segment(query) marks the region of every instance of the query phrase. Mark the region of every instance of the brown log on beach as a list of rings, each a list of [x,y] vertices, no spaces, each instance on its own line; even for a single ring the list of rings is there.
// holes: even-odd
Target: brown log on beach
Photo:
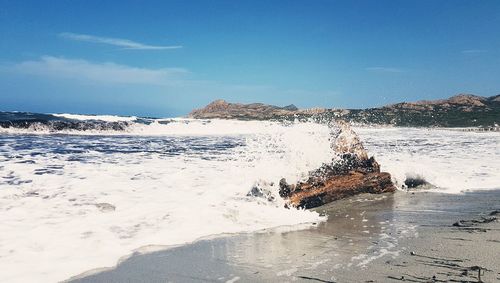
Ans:
[[[367,153],[358,137],[347,123],[340,122],[337,132],[333,133],[335,138],[332,144],[332,147],[338,155],[330,164],[324,164],[321,168],[310,172],[307,181],[289,185],[284,178],[280,182],[280,196],[286,199],[289,206],[304,208],[314,208],[330,202],[351,196],[362,193],[371,193],[375,194],[395,191],[396,189],[392,181],[389,173],[380,171],[380,167],[373,157],[369,158]]]

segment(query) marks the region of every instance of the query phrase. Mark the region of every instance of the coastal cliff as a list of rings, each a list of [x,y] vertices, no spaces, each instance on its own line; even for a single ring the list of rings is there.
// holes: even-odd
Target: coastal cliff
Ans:
[[[329,121],[333,119],[341,119],[352,123],[414,127],[480,127],[498,129],[500,122],[500,95],[485,97],[468,94],[460,94],[447,99],[406,102],[388,105],[382,107],[362,109],[332,109],[321,108],[299,109],[293,105],[281,107],[257,103],[250,104],[230,103],[223,100],[215,101],[203,108],[192,111],[188,116],[189,118],[208,119],[212,118],[227,119],[258,120],[278,120],[307,119],[312,118],[321,121]]]

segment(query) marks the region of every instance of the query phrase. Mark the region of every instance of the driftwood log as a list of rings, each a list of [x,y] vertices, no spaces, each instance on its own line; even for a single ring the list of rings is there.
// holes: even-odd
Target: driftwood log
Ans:
[[[285,179],[281,179],[279,185],[280,186],[279,193],[281,197],[287,200],[289,206],[303,208],[310,208],[317,207],[330,202],[351,196],[362,193],[379,193],[392,192],[396,190],[389,173],[380,171],[380,167],[373,157],[368,158],[368,155],[357,135],[346,122],[338,122],[332,133],[333,140],[332,147],[337,154],[330,164],[324,164],[319,169],[309,172],[309,177],[306,181],[295,184],[288,184]]]

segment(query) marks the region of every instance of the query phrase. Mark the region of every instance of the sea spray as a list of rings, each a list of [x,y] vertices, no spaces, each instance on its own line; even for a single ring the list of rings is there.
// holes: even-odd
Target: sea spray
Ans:
[[[282,176],[296,181],[306,176],[307,172],[330,160],[333,154],[330,147],[328,126],[311,123],[292,123],[287,125],[271,122],[173,119],[167,123],[133,124],[124,131],[102,130],[97,132],[79,131],[73,129],[56,132],[21,129],[11,129],[0,136],[0,210],[0,267],[0,282],[60,281],[90,269],[113,266],[121,258],[144,246],[164,246],[181,244],[211,235],[254,231],[273,227],[315,222],[323,220],[316,212],[285,209],[281,199],[277,197],[270,201],[246,195],[259,180],[277,184]],[[272,193],[277,195],[277,188]]]
[[[417,176],[430,184],[436,191],[448,193],[459,193],[470,190],[484,190],[500,188],[500,140],[500,132],[467,132],[450,129],[412,128],[355,128],[369,152],[374,155],[376,159],[380,164],[383,171],[390,172],[395,182],[401,187],[407,178]]]
[[[331,160],[333,153],[330,147],[330,130],[325,124],[286,122],[171,119],[124,120],[98,117],[76,120],[85,123],[123,123],[124,129],[104,127],[97,129],[57,129],[39,121],[34,128],[0,128],[0,267],[0,282],[60,281],[90,269],[115,265],[119,259],[142,247],[177,245],[211,235],[252,231],[273,227],[317,222],[323,219],[312,211],[286,209],[277,194],[277,184],[282,177],[293,183],[306,177],[308,172]],[[384,171],[389,171],[400,185],[408,174],[420,175],[428,182],[447,192],[460,192],[464,190],[498,188],[500,158],[498,133],[475,133],[444,130],[384,128],[355,128],[370,155],[375,156]],[[256,184],[263,184],[274,198],[266,199],[248,194]]]

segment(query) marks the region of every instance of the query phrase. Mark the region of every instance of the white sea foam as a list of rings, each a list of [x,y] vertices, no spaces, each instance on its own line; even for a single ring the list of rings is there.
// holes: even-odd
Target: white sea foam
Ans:
[[[500,189],[500,132],[470,132],[446,129],[406,128],[357,128],[356,131],[360,136],[366,147],[381,165],[382,171],[388,171],[399,185],[403,184],[406,177],[420,176],[433,185],[438,187],[437,191],[449,193],[457,193],[469,190],[492,189]]]
[[[259,133],[268,134],[272,134],[277,125],[282,125],[279,127],[286,127],[286,125],[272,122],[256,121],[232,121],[216,119],[208,120],[202,120],[182,118],[166,118],[164,119],[152,119],[149,124],[143,123],[132,122],[125,125],[123,130],[113,130],[112,128],[102,129],[80,130],[68,128],[69,129],[52,129],[50,125],[34,123],[28,128],[14,128],[16,127],[4,128],[0,127],[0,134],[39,134],[44,135],[51,134],[88,135],[119,136],[123,135],[138,136],[217,136],[240,135],[249,135]],[[326,129],[326,126],[321,126],[317,125],[311,128],[312,123],[289,123],[289,126],[293,124],[295,128],[302,128],[306,131],[310,131],[309,135],[313,136],[315,130],[319,127]],[[131,122],[124,119],[122,122]],[[106,123],[112,121],[111,117]],[[84,119],[88,121],[93,119]]]
[[[316,212],[284,209],[279,197],[276,202],[245,196],[253,185],[261,180],[274,183],[269,189],[276,194],[278,180],[284,176],[291,183],[305,177],[307,172],[330,160],[332,154],[329,139],[329,130],[326,126],[310,123],[294,123],[287,125],[272,122],[211,120],[165,119],[148,124],[132,123],[123,131],[80,131],[68,130],[57,132],[77,135],[48,135],[52,130],[42,127],[34,129],[4,129],[0,134],[0,264],[0,282],[53,282],[63,280],[87,270],[115,265],[119,259],[139,248],[180,244],[211,235],[250,231],[279,226],[294,225],[322,221]],[[386,128],[382,129],[358,128],[358,132],[370,153],[374,155],[384,170],[391,172],[400,185],[407,174],[418,174],[448,193],[470,189],[499,188],[500,171],[499,133],[477,133],[440,130]]]
[[[143,133],[148,135],[163,133],[162,137],[151,138],[143,136],[123,137],[97,136],[93,137],[50,135],[33,136],[1,135],[0,198],[0,282],[53,282],[63,280],[90,269],[115,265],[120,258],[143,246],[181,244],[209,235],[250,231],[279,226],[321,221],[322,217],[311,211],[285,209],[281,201],[272,202],[245,196],[256,181],[263,180],[276,184],[268,188],[276,192],[279,179],[285,177],[292,182],[304,177],[307,172],[328,161],[332,155],[328,140],[329,130],[324,126],[309,123],[286,126],[277,123],[263,122],[201,121],[193,122],[178,121],[165,125],[152,125],[159,129]],[[233,143],[232,148],[220,148],[227,143]],[[220,136],[204,136],[210,133]],[[169,154],[170,147],[176,149]]]
[[[137,116],[126,116],[104,115],[85,115],[77,114],[59,113],[54,114],[50,114],[57,117],[68,118],[66,119],[81,120],[83,121],[88,120],[97,120],[109,122],[129,121],[133,121],[137,120]]]

